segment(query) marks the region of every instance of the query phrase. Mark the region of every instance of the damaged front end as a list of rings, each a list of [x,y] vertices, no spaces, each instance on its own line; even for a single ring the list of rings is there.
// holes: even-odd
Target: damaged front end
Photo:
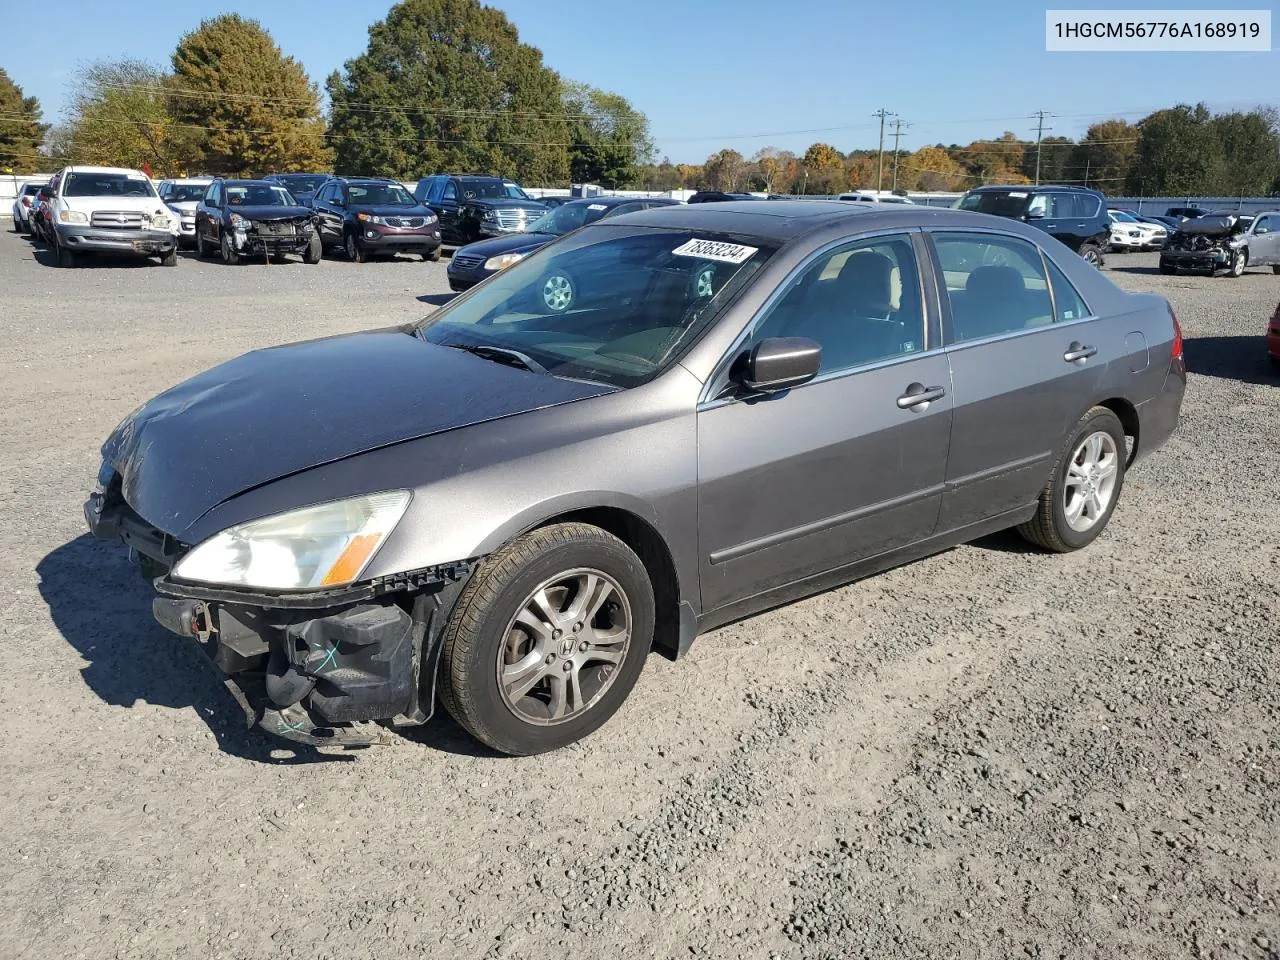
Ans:
[[[1213,270],[1232,267],[1242,254],[1248,221],[1233,215],[1201,217],[1183,222],[1167,241],[1161,252],[1161,266]]]
[[[465,561],[327,588],[296,591],[263,591],[194,583],[174,578],[173,571],[193,550],[140,518],[120,496],[119,477],[105,467],[98,488],[85,504],[85,517],[95,537],[123,541],[158,594],[153,601],[154,619],[173,633],[195,640],[245,715],[246,723],[289,740],[313,746],[360,747],[390,741],[386,727],[424,724],[433,715],[436,666],[443,627],[473,564]]]

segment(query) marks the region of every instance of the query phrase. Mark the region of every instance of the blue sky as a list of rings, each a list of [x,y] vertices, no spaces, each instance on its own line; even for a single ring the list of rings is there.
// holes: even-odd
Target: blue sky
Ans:
[[[870,114],[882,105],[911,123],[901,141],[908,150],[930,142],[963,143],[1012,130],[1023,138],[1034,137],[1033,110],[1050,110],[1052,134],[1075,136],[1096,120],[1115,115],[1135,120],[1153,109],[1179,102],[1206,101],[1213,109],[1248,108],[1261,101],[1280,105],[1280,53],[1047,53],[1044,49],[1044,5],[1018,0],[881,2],[820,0],[792,4],[754,0],[646,0],[621,15],[597,0],[501,0],[498,5],[561,75],[623,94],[648,115],[660,152],[676,162],[698,162],[724,145],[749,155],[766,144],[799,152],[818,139],[845,150],[876,145],[877,123]],[[232,11],[261,20],[283,49],[300,60],[316,82],[365,48],[368,26],[385,15],[391,0],[130,0],[113,13],[105,0],[60,0],[52,10],[58,28],[36,45],[3,44],[0,63],[27,94],[39,96],[48,120],[59,117],[76,64],[97,58],[130,55],[165,63],[179,36],[205,17]],[[1215,4],[1165,1],[1160,8],[1212,8]]]

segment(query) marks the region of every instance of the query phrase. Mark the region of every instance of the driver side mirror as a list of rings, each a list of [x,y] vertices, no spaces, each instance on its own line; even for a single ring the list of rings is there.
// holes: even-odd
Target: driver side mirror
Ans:
[[[747,355],[734,379],[748,390],[757,393],[775,393],[801,385],[811,380],[818,374],[821,363],[821,346],[813,340],[799,337],[780,337],[761,340]]]
[[[1045,211],[1042,209],[1034,209],[1028,210],[1024,217],[1025,220],[1040,219],[1045,218]]]
[[[1270,228],[1266,225],[1262,225],[1257,227],[1254,231],[1255,235],[1266,234],[1270,232]]]

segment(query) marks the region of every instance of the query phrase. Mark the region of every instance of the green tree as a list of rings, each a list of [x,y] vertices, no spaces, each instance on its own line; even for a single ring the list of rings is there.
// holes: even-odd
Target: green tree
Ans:
[[[547,185],[568,183],[570,133],[562,104],[560,76],[543,64],[541,51],[519,41],[518,32],[502,12],[472,0],[403,0],[370,28],[368,49],[329,77],[326,84],[331,102],[330,129],[340,171],[392,174],[406,179],[440,171],[471,171],[514,176],[529,184]]]
[[[1138,139],[1138,129],[1124,119],[1109,119],[1092,125],[1087,129],[1085,137],[1071,150],[1070,179],[1101,190],[1116,192],[1122,190],[1132,168]]]
[[[805,152],[801,160],[802,178],[805,182],[803,188],[806,193],[815,194],[833,194],[841,192],[845,187],[847,179],[844,169],[844,156],[831,145],[819,142],[811,145]]]
[[[0,171],[19,173],[35,171],[41,169],[42,161],[38,154],[49,126],[41,122],[41,108],[37,98],[24,96],[22,89],[13,82],[4,70],[0,68]]]
[[[1210,113],[1203,103],[1193,107],[1182,105],[1152,113],[1138,124],[1139,134],[1133,164],[1127,176],[1126,185],[1128,192],[1139,195],[1180,195],[1203,192],[1220,179],[1224,163],[1222,145],[1213,126]]]
[[[638,167],[651,162],[655,150],[647,117],[622,96],[602,91],[583,83],[565,82],[562,89],[562,101],[571,140],[569,148],[570,179],[576,183],[594,183],[613,189],[636,181]]]
[[[1261,108],[1247,113],[1235,112],[1216,115],[1211,122],[1213,132],[1220,145],[1223,161],[1216,183],[1206,185],[1206,191],[1228,196],[1241,196],[1267,194],[1280,171],[1280,141],[1275,128],[1276,123],[1274,109]]]
[[[325,143],[325,131],[319,103],[319,93],[298,61],[285,55],[258,22],[226,13],[201,23],[198,29],[183,36],[173,54],[173,118],[196,134],[200,167],[222,173],[264,173],[270,171],[328,170],[333,158]]]
[[[738,191],[746,172],[746,162],[739,152],[730,148],[725,148],[708,157],[703,167],[702,181],[708,189],[732,192]]]
[[[1047,136],[1042,139],[1039,149],[1039,183],[1064,182],[1073,179],[1072,172],[1073,149],[1076,145],[1075,141],[1068,137],[1056,136]],[[1037,147],[1033,143],[1026,147],[1019,172],[1028,179],[1034,180],[1036,176]]]
[[[80,68],[71,85],[73,91],[68,110],[67,141],[58,148],[66,151],[76,162],[149,169],[157,176],[174,176],[186,171],[195,153],[195,139],[190,130],[177,125],[171,113],[167,87],[168,79],[159,68],[140,60],[125,59],[118,61],[99,61]]]

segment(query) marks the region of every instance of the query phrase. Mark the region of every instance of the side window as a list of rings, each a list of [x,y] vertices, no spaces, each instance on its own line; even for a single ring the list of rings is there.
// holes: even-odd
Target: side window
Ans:
[[[757,324],[752,342],[772,337],[806,337],[822,346],[821,373],[839,371],[920,351],[924,344],[924,320],[918,268],[911,241],[907,235],[889,235],[852,243],[825,255],[788,282],[781,297]]]
[[[1273,231],[1274,225],[1273,218],[1267,216],[1259,217],[1253,226],[1254,234],[1263,233],[1269,233]]]
[[[212,183],[207,190],[203,202],[208,206],[217,207],[219,204],[220,186],[216,183]]]
[[[1056,322],[1063,322],[1080,319],[1090,315],[1090,312],[1076,289],[1052,260],[1045,256],[1052,286]]]
[[[951,316],[951,342],[965,342],[1039,327],[1053,322],[1053,312],[1042,258],[1038,247],[1019,238],[990,234],[936,233],[932,237],[945,283]]]
[[[1090,194],[1077,194],[1074,199],[1075,201],[1075,209],[1073,215],[1086,218],[1097,216],[1100,210],[1101,202],[1096,196]]]
[[[455,182],[451,180],[446,183],[443,191],[442,198],[444,200],[456,201],[458,196]]]

